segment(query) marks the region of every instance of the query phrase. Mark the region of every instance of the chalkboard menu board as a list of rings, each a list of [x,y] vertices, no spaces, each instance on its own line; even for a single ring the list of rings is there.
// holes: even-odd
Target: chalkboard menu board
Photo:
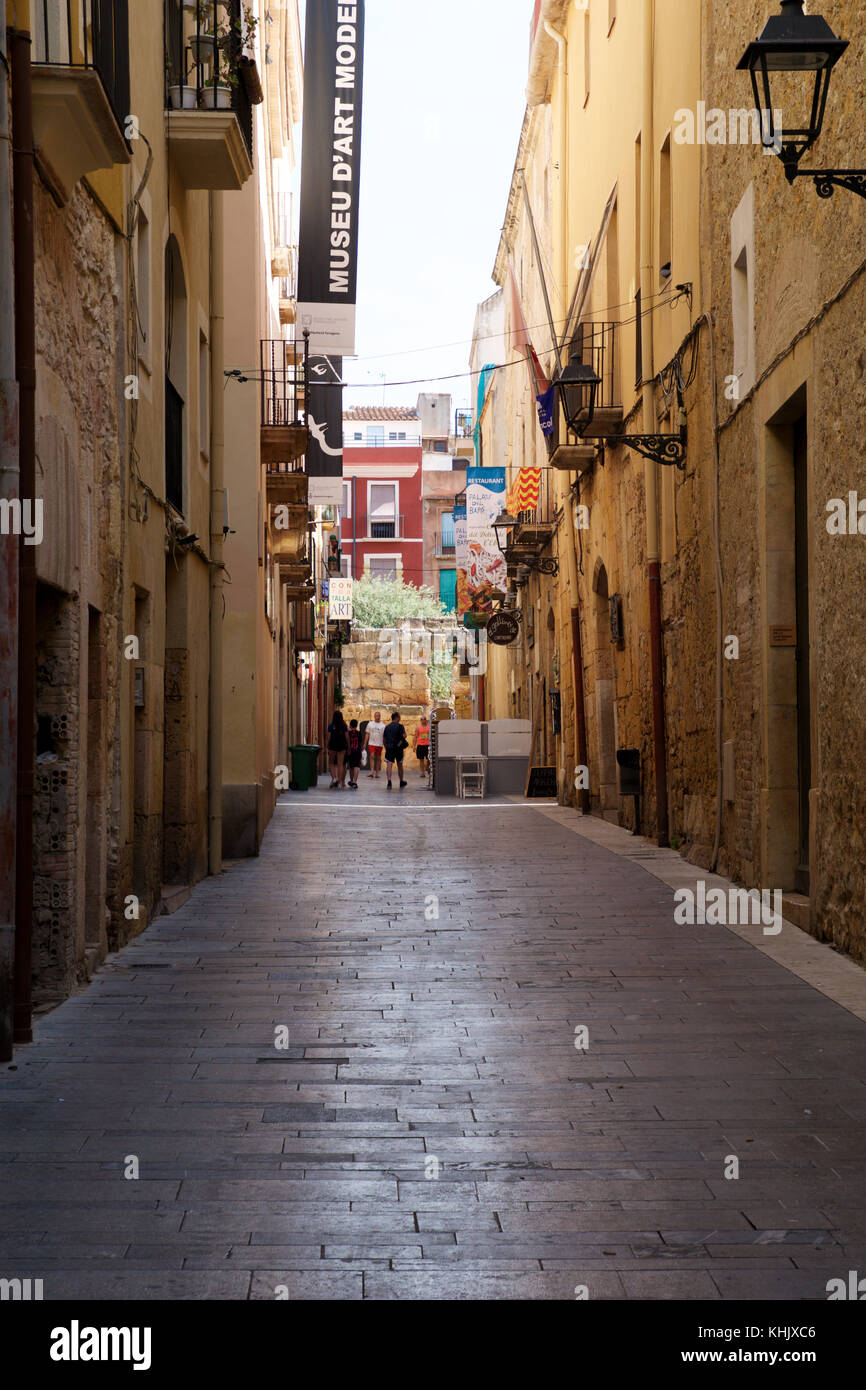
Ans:
[[[530,770],[526,798],[557,798],[557,769],[553,767],[534,767]]]

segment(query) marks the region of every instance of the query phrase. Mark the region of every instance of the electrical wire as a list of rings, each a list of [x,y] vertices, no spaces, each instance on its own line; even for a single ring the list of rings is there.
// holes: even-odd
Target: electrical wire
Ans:
[[[382,387],[424,385],[424,381],[456,381],[462,377],[480,377],[482,371],[465,370],[450,374],[446,377],[422,377],[409,381],[370,381],[350,382],[342,381],[322,382],[322,385],[341,386],[357,391],[381,391]],[[415,353],[426,352],[438,352],[446,347],[463,347],[468,342],[484,342],[491,338],[503,338],[507,334],[487,334],[485,338],[472,339],[462,338],[452,343],[441,343],[433,347],[409,347],[403,352],[376,353],[370,357],[352,357],[351,361],[383,361],[388,357],[408,357]],[[653,295],[651,299],[660,299],[660,303],[650,304],[639,313],[616,321],[616,328],[626,328],[631,324],[637,324],[638,318],[647,318],[658,310],[677,303],[681,299],[688,299],[689,292],[679,288],[674,294],[663,290],[659,295]],[[242,377],[250,381],[261,381],[261,367],[238,368],[228,374],[235,378]],[[593,314],[584,314],[588,321],[599,314],[610,314],[615,309],[626,309],[634,304],[634,299],[628,299],[620,304],[609,304],[603,309],[596,309]],[[550,328],[549,321],[527,328],[527,332],[536,332],[543,328]],[[515,363],[492,363],[493,370],[503,367],[513,367]],[[555,328],[567,321],[563,319],[552,322]],[[662,295],[670,296],[662,300]],[[522,356],[521,363],[526,363]]]

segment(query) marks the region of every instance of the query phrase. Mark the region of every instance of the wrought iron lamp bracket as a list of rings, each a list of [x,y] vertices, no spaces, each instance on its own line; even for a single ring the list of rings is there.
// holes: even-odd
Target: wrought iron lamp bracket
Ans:
[[[799,177],[811,178],[814,182],[815,190],[819,197],[826,199],[833,197],[836,187],[845,189],[861,197],[866,199],[866,170],[823,170],[803,169],[791,164],[785,164],[785,174],[792,186],[795,179]]]
[[[686,429],[684,426],[677,434],[636,434],[607,436],[604,442],[607,447],[623,445],[662,465],[672,465],[681,470],[685,469],[686,448],[687,440]]]

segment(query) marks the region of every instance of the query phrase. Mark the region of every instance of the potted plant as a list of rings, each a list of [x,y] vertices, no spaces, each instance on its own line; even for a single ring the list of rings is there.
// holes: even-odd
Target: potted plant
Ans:
[[[196,32],[190,35],[188,47],[194,64],[199,65],[213,62],[218,40],[215,7],[214,0],[195,0],[193,7],[196,23]]]
[[[231,109],[232,88],[237,86],[237,78],[235,74],[224,70],[222,64],[218,64],[216,72],[203,85],[201,96],[201,104],[205,109],[224,110]]]
[[[172,81],[177,75],[173,70],[167,58],[165,66],[168,96],[171,109],[194,109],[196,104],[196,87],[185,82],[179,82]]]

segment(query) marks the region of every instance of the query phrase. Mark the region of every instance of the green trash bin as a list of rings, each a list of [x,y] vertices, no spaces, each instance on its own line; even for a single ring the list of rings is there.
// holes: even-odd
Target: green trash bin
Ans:
[[[290,791],[308,791],[311,786],[316,786],[318,781],[318,756],[321,750],[319,745],[295,745],[290,747],[289,751],[292,757],[292,779],[290,783]]]

